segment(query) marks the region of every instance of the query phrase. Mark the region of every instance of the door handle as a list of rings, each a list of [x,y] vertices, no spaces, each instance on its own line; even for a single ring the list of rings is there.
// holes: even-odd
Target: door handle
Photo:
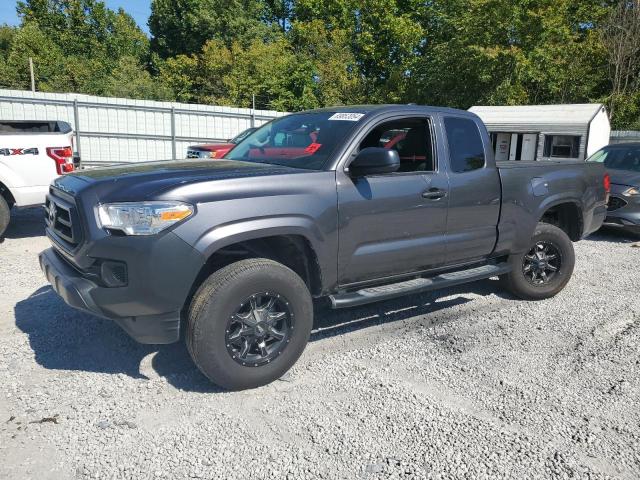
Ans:
[[[447,192],[443,190],[436,188],[432,188],[428,190],[427,190],[422,193],[422,197],[426,199],[434,200],[438,200],[446,196]]]

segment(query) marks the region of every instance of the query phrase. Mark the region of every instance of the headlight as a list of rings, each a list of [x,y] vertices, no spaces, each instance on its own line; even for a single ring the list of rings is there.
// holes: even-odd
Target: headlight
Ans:
[[[623,192],[623,195],[626,196],[635,196],[640,195],[640,188],[638,187],[631,187]]]
[[[98,220],[101,227],[114,230],[119,230],[129,235],[153,235],[191,216],[194,212],[194,206],[180,202],[160,201],[149,201],[151,202],[121,203],[103,204],[98,206]]]

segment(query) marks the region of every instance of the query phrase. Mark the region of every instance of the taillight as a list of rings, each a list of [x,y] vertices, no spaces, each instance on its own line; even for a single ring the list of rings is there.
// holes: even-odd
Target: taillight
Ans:
[[[611,189],[611,179],[609,174],[607,173],[606,172],[603,178],[603,183],[606,193],[609,194]]]
[[[62,175],[74,171],[73,155],[73,151],[71,147],[47,147],[46,149],[47,155],[55,161],[56,165],[56,170],[59,175]]]

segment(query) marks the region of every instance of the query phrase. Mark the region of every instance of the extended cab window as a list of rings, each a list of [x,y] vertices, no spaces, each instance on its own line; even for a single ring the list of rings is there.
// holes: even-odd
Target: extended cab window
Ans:
[[[449,145],[449,156],[451,163],[451,170],[457,173],[468,172],[484,167],[484,148],[478,127],[474,121],[467,118],[451,117],[444,118],[444,127],[447,133],[447,142]]]
[[[398,172],[435,171],[435,165],[433,155],[431,132],[429,120],[423,118],[408,118],[383,123],[373,128],[359,145],[359,150],[369,147],[376,147],[396,150],[400,158],[400,167]]]

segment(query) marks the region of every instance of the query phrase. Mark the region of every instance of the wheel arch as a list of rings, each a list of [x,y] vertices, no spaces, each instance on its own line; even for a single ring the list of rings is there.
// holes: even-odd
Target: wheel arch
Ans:
[[[266,258],[282,264],[289,268],[299,275],[307,286],[312,296],[320,296],[324,290],[324,276],[318,253],[313,241],[307,235],[295,228],[284,229],[276,227],[254,231],[243,232],[232,236],[222,238],[203,252],[205,260],[203,265],[194,280],[188,297],[185,303],[185,308],[187,308],[194,294],[207,277],[217,270],[238,261],[250,258]]]
[[[577,241],[581,239],[584,229],[584,225],[583,212],[581,204],[578,200],[572,199],[558,199],[542,206],[538,222],[551,224],[556,226],[565,232],[572,241]]]
[[[5,199],[8,204],[10,209],[16,202],[16,201],[12,193],[8,187],[0,180],[0,196],[1,196]]]

